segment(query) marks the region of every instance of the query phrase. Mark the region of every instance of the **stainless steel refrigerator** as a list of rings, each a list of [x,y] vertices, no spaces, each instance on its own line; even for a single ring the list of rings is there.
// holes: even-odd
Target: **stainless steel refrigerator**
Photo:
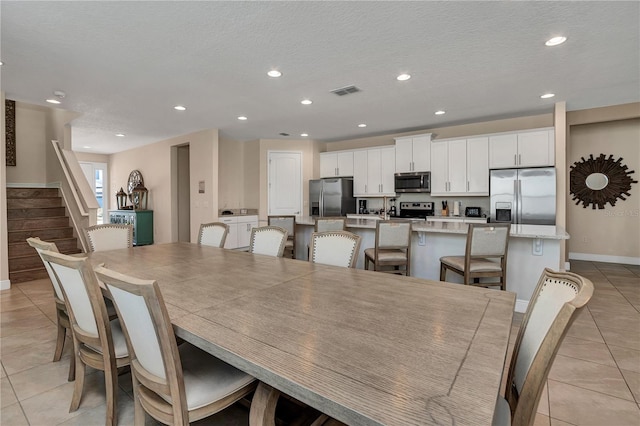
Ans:
[[[490,222],[509,222],[516,224],[555,225],[556,203],[556,172],[554,167],[541,168],[490,170],[490,205],[491,211]]]
[[[356,213],[356,200],[353,196],[353,178],[324,178],[326,179],[309,180],[309,212],[310,216],[346,216],[347,213]]]

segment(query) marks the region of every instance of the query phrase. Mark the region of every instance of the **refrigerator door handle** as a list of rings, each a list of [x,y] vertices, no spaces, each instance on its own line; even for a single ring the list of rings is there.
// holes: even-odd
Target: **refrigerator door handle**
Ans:
[[[324,204],[323,200],[324,194],[323,190],[321,189],[320,193],[319,206],[319,217],[323,217],[324,215]]]
[[[517,179],[513,181],[513,193],[514,198],[513,213],[512,223],[514,224],[518,224],[519,222],[519,201],[518,186],[519,182]]]
[[[522,223],[523,221],[522,212],[523,208],[522,203],[523,205],[522,196],[522,184],[521,180],[518,180],[518,206],[519,210],[518,217],[518,223]]]

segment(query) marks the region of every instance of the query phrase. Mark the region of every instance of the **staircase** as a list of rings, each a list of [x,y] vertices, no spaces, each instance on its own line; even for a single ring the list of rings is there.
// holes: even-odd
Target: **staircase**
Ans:
[[[69,254],[82,252],[78,247],[78,242],[75,237],[57,188],[7,188],[7,220],[9,276],[11,283],[17,283],[49,277],[41,260],[35,249],[27,244],[26,239],[30,237],[38,237],[42,240],[55,243],[61,253]]]

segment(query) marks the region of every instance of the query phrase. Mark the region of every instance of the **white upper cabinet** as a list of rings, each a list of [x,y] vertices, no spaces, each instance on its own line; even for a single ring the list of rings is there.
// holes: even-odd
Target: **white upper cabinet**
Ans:
[[[354,176],[354,151],[341,151],[339,152],[320,153],[320,178],[331,177],[338,177]]]
[[[508,133],[489,136],[489,164],[491,169],[504,168],[514,168],[548,166],[553,166],[555,162],[555,152],[554,133],[553,129],[537,129],[537,130],[513,133]]]
[[[430,155],[430,150],[431,134],[425,134],[396,138],[395,153],[395,172],[399,173],[406,172],[430,171],[431,166]]]
[[[391,196],[395,196],[394,180],[395,166],[395,147],[373,149],[354,151],[354,195],[360,197]]]
[[[431,149],[432,166],[431,171],[431,196],[447,196],[452,195],[465,196],[489,196],[488,137],[479,137],[477,138],[452,140],[432,142]]]

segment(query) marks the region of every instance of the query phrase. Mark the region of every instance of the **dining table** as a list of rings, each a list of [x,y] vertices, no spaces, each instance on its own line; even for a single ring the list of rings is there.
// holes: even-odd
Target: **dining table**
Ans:
[[[157,281],[177,336],[255,377],[260,382],[253,399],[249,416],[251,425],[274,424],[275,405],[281,393],[296,399],[337,420],[352,425],[490,425],[499,395],[511,331],[515,293],[362,270],[321,265],[299,260],[266,256],[190,243],[176,242],[85,254],[93,266],[100,265],[139,278]]]

